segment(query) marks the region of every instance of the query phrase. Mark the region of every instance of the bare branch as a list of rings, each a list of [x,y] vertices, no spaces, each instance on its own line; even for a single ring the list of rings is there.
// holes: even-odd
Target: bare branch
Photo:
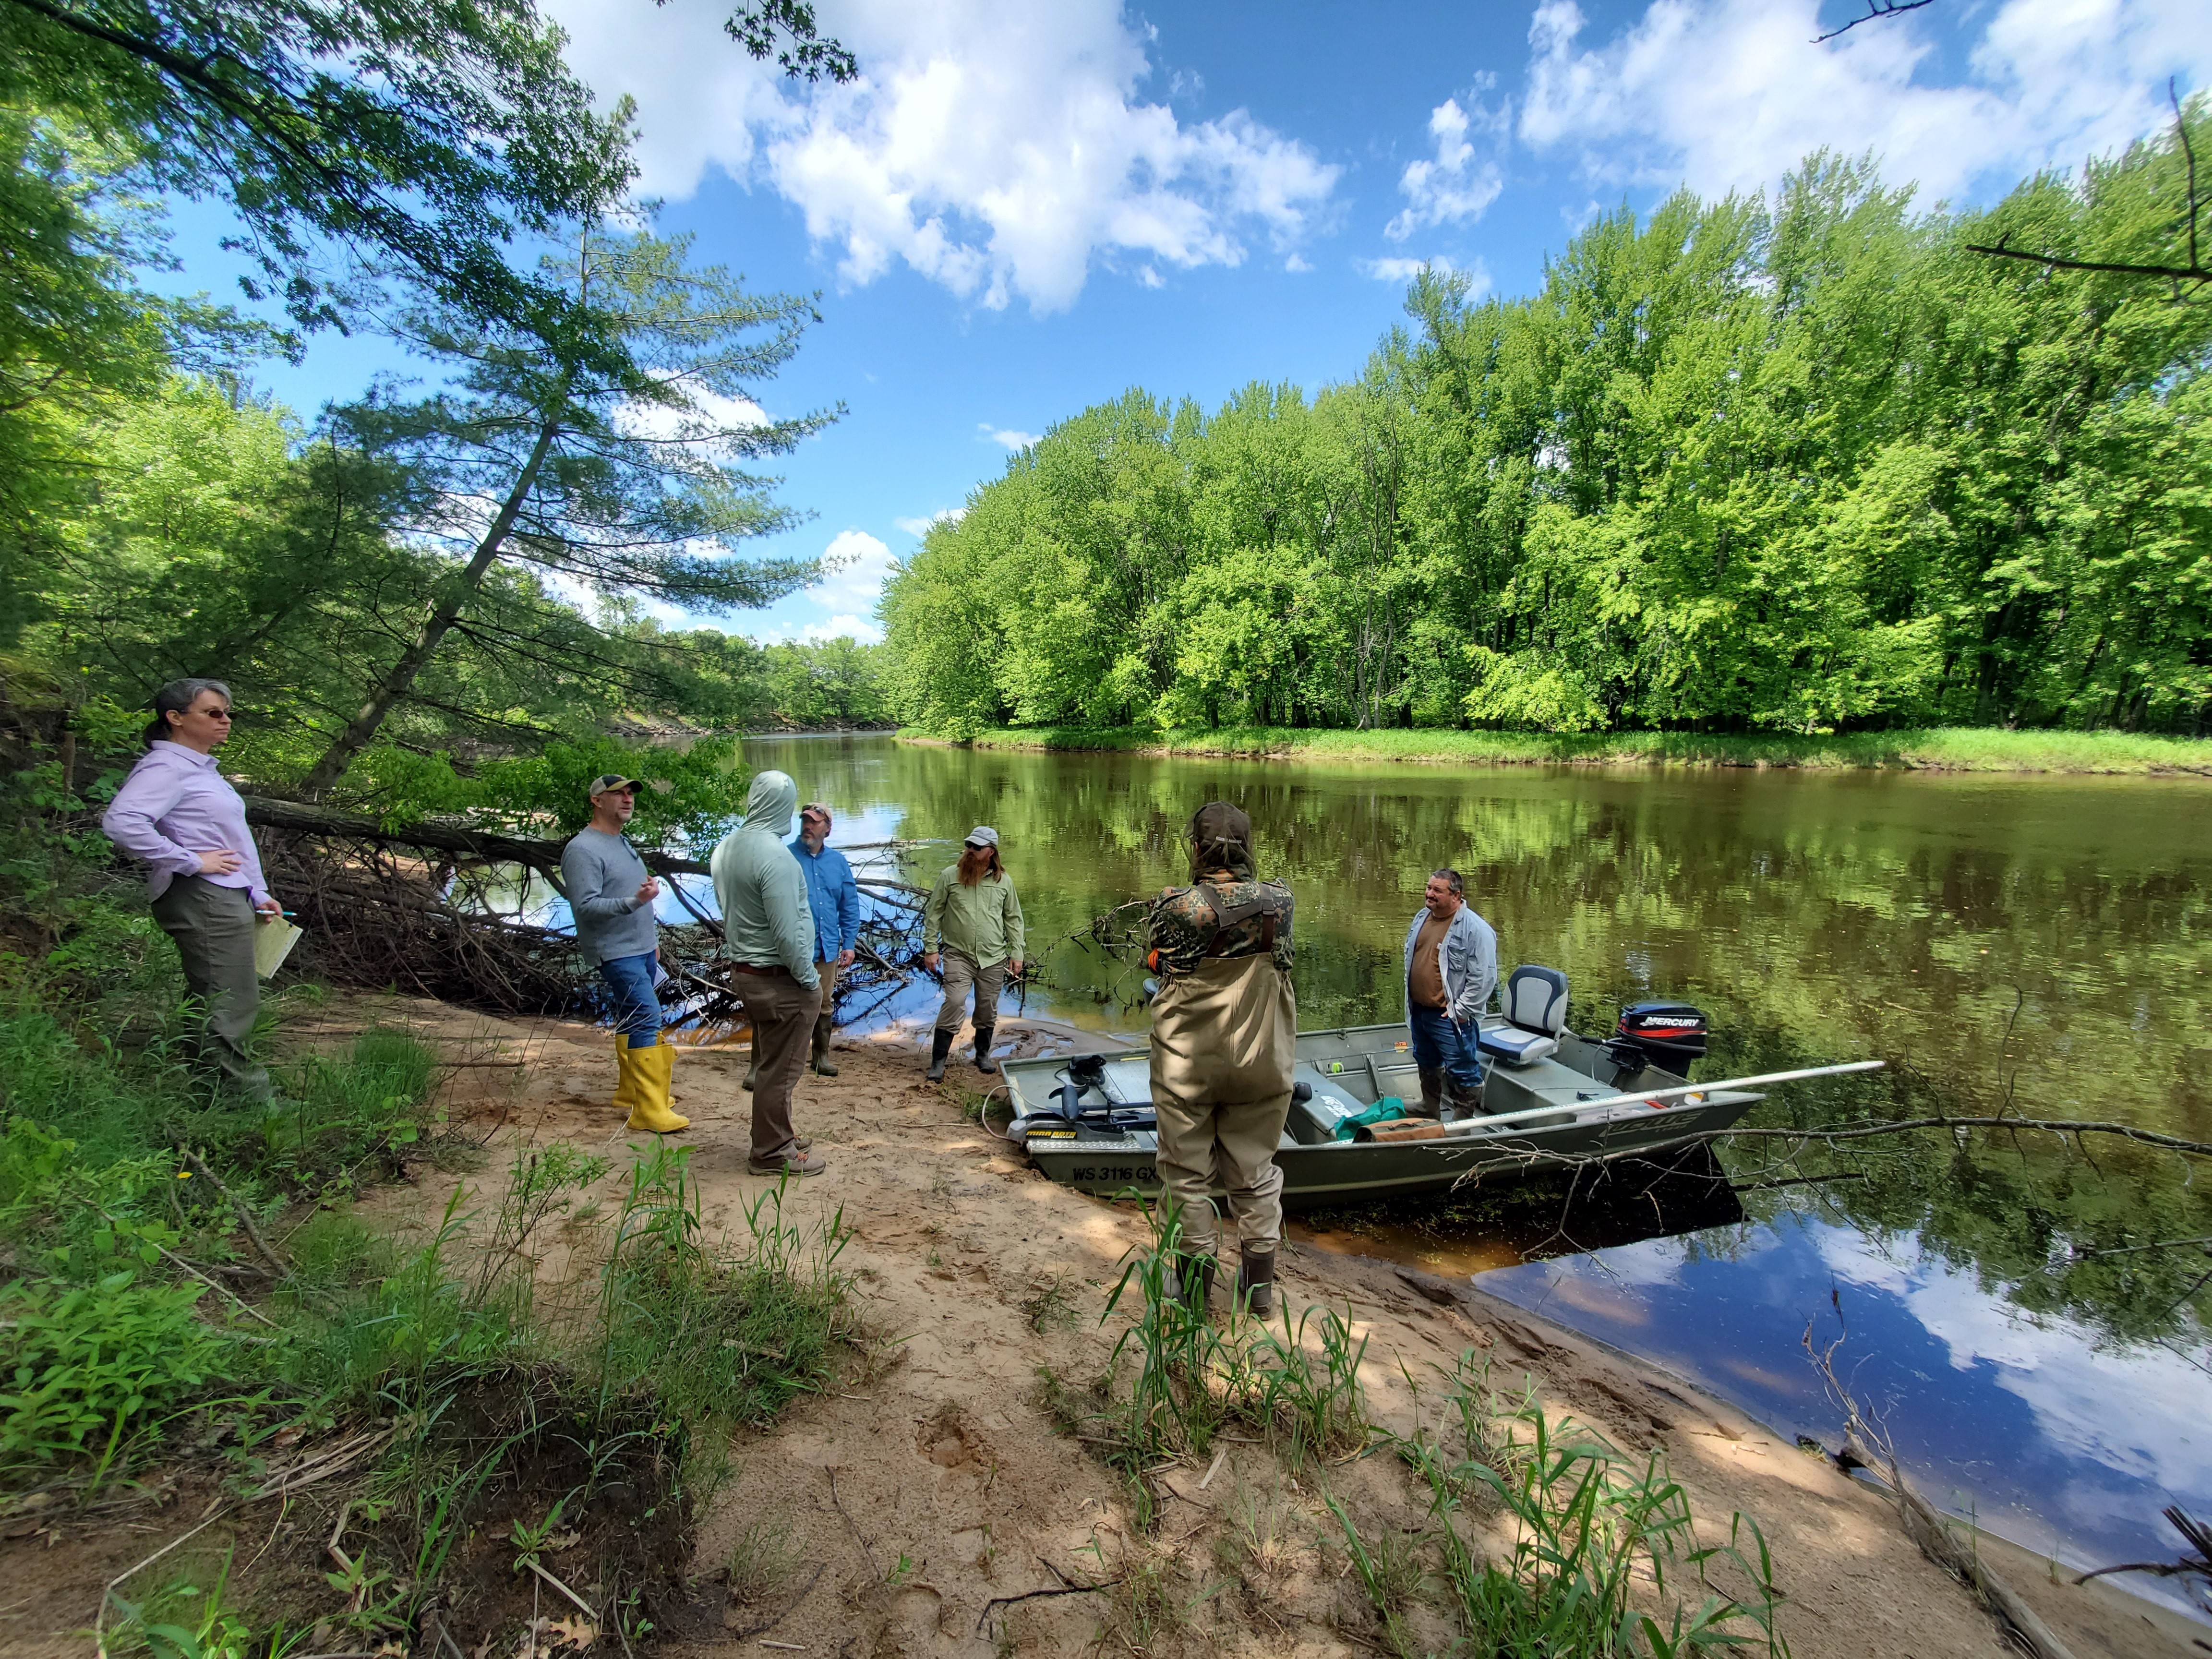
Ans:
[[[2201,204],[2197,192],[2195,155],[2178,94],[2178,77],[2169,76],[2169,100],[2174,112],[2176,131],[2185,157],[2186,167],[2186,219],[2189,261],[2191,268],[2202,270],[2203,264],[2198,249],[2197,221]]]
[[[1915,10],[1930,3],[1933,0],[1867,0],[1869,9],[1863,15],[1854,17],[1839,27],[1814,38],[1813,44],[1820,44],[1838,37],[1861,24]]]
[[[2040,264],[2048,268],[2148,276],[2201,283],[2212,281],[2212,272],[2193,260],[2188,266],[2170,266],[2120,262],[2081,261],[2055,255],[2011,249],[2002,240],[1996,245],[1964,244],[1967,252]]]
[[[2174,131],[2185,162],[2185,224],[2188,261],[2185,266],[2079,260],[2051,254],[2026,252],[2008,247],[2009,233],[1994,245],[1966,244],[1966,250],[1986,256],[2040,264],[2048,269],[2149,277],[2198,285],[2212,283],[2212,270],[2207,270],[2199,249],[2198,217],[2203,204],[2197,191],[2196,157],[2179,95],[2177,77],[2169,77],[2169,100],[2174,113]]]

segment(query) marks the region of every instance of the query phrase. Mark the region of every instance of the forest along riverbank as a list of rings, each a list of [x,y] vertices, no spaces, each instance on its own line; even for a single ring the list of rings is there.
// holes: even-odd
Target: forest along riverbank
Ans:
[[[1082,1420],[1133,1309],[1103,1316],[1127,1254],[1146,1237],[1135,1209],[1085,1198],[1040,1179],[971,1117],[972,1096],[923,1084],[914,1048],[883,1036],[838,1042],[839,1079],[805,1079],[799,1113],[830,1170],[784,1194],[781,1218],[802,1234],[836,1227],[862,1333],[836,1387],[797,1398],[774,1422],[732,1440],[730,1474],[697,1518],[690,1611],[665,1613],[663,1650],[734,1655],[768,1641],[808,1651],[945,1655],[1074,1652],[1103,1636],[1154,1654],[1334,1655],[1443,1646],[1459,1619],[1425,1486],[1382,1437],[1434,1430],[1462,1358],[1509,1402],[1530,1386],[1555,1431],[1571,1417],[1619,1447],[1632,1477],[1655,1453],[1686,1491],[1703,1544],[1727,1542],[1731,1513],[1754,1519],[1771,1549],[1778,1630],[1801,1659],[1879,1652],[1993,1659],[2010,1651],[1966,1591],[1920,1555],[1876,1493],[1690,1384],[1440,1277],[1294,1245],[1283,1269],[1287,1304],[1312,1353],[1332,1313],[1359,1350],[1359,1436],[1302,1455],[1283,1434],[1227,1422],[1206,1442],[1165,1446],[1140,1486],[1111,1465],[1110,1432]],[[317,1022],[339,1030],[389,1023],[474,1055],[522,1063],[460,1073],[453,1107],[485,1151],[480,1169],[376,1192],[356,1212],[404,1247],[436,1233],[457,1188],[464,1210],[494,1204],[506,1165],[565,1145],[610,1165],[538,1267],[548,1306],[565,1283],[592,1283],[634,1154],[608,1107],[605,1032],[580,1024],[505,1022],[430,1002],[338,995]],[[771,1184],[746,1176],[743,1049],[686,1050],[676,1077],[702,1234],[739,1237]],[[94,1536],[0,1542],[0,1567],[30,1599],[0,1614],[0,1641],[23,1656],[67,1654],[104,1577],[161,1540]],[[2047,1563],[1984,1540],[1982,1547],[2079,1659],[2197,1653],[2187,1624],[2109,1585],[2057,1583]],[[272,1522],[259,1514],[210,1528],[207,1559],[253,1557]],[[1469,1499],[1462,1528],[1507,1563],[1514,1529],[1496,1504]],[[279,1522],[279,1548],[312,1553],[332,1522],[311,1498]],[[567,1573],[557,1534],[540,1558],[556,1578]],[[1716,1562],[1715,1583],[1741,1593],[1742,1577]],[[1686,1570],[1675,1581],[1694,1604],[1705,1593]]]
[[[989,729],[958,737],[909,727],[896,733],[903,741],[991,749],[1119,752],[1164,757],[1244,757],[1329,763],[1389,763],[1435,765],[1641,765],[2110,775],[2212,775],[2212,739],[2140,733],[1960,727],[1800,737],[1652,732],[1567,734],[1389,727],[1364,730],[1234,726],[1174,730],[1060,726]]]

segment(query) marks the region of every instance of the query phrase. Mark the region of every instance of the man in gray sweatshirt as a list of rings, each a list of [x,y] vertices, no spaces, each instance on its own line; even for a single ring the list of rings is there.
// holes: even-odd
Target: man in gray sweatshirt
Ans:
[[[688,1127],[689,1121],[671,1109],[673,1049],[661,1040],[661,1012],[654,988],[659,935],[653,906],[660,888],[623,832],[633,815],[638,780],[605,774],[587,786],[593,812],[590,823],[568,842],[562,855],[562,872],[580,943],[614,994],[618,1081],[612,1103],[629,1111],[627,1127],[665,1134]]]
[[[744,819],[714,850],[709,865],[740,1000],[752,1025],[757,1075],[752,1096],[752,1129],[748,1171],[766,1176],[818,1174],[826,1167],[793,1130],[792,1102],[820,1004],[815,930],[803,872],[786,845],[798,799],[797,784],[785,773],[769,769],[756,775],[750,787]]]

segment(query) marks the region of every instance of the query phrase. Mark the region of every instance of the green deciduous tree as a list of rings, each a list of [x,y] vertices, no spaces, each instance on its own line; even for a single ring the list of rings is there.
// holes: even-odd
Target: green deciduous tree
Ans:
[[[2201,100],[2177,130],[2069,177],[2039,175],[1984,214],[1918,213],[1865,161],[1816,155],[1768,198],[1703,201],[1680,191],[1643,218],[1622,210],[1577,235],[1528,297],[1475,301],[1460,280],[1426,273],[1408,291],[1409,329],[1393,331],[1358,378],[1313,395],[1255,386],[1209,416],[1135,392],[1054,427],[896,573],[883,609],[904,717],[948,732],[992,724],[1456,723],[1568,731],[1659,727],[1804,732],[1954,722],[2203,730],[2212,722],[2212,471],[2205,420],[2212,307],[2180,303],[2128,273],[1990,261],[1970,251],[1993,240],[2147,261],[2186,236],[2184,137],[2203,147],[2212,123]]]

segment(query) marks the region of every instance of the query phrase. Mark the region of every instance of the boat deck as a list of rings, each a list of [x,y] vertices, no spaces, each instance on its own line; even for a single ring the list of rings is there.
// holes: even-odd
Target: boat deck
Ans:
[[[1389,1095],[1418,1102],[1419,1081],[1401,1025],[1302,1032],[1292,1079],[1310,1093],[1292,1103],[1275,1158],[1285,1174],[1285,1202],[1299,1205],[1441,1188],[1488,1164],[1522,1169],[1592,1155],[1662,1146],[1739,1117],[1759,1096],[1734,1091],[1653,1104],[1652,1110],[1577,1110],[1583,1103],[1680,1085],[1676,1076],[1647,1066],[1631,1074],[1601,1046],[1562,1033],[1559,1055],[1521,1066],[1488,1066],[1484,1114],[1449,1139],[1382,1144],[1338,1139],[1339,1127]],[[1005,1068],[1023,1143],[1033,1163],[1053,1178],[1101,1193],[1157,1188],[1158,1135],[1152,1125],[1149,1051],[1139,1048],[1103,1056],[1103,1082],[1085,1092],[1079,1116],[1063,1116],[1054,1092],[1070,1080],[1071,1059],[1008,1061]]]

